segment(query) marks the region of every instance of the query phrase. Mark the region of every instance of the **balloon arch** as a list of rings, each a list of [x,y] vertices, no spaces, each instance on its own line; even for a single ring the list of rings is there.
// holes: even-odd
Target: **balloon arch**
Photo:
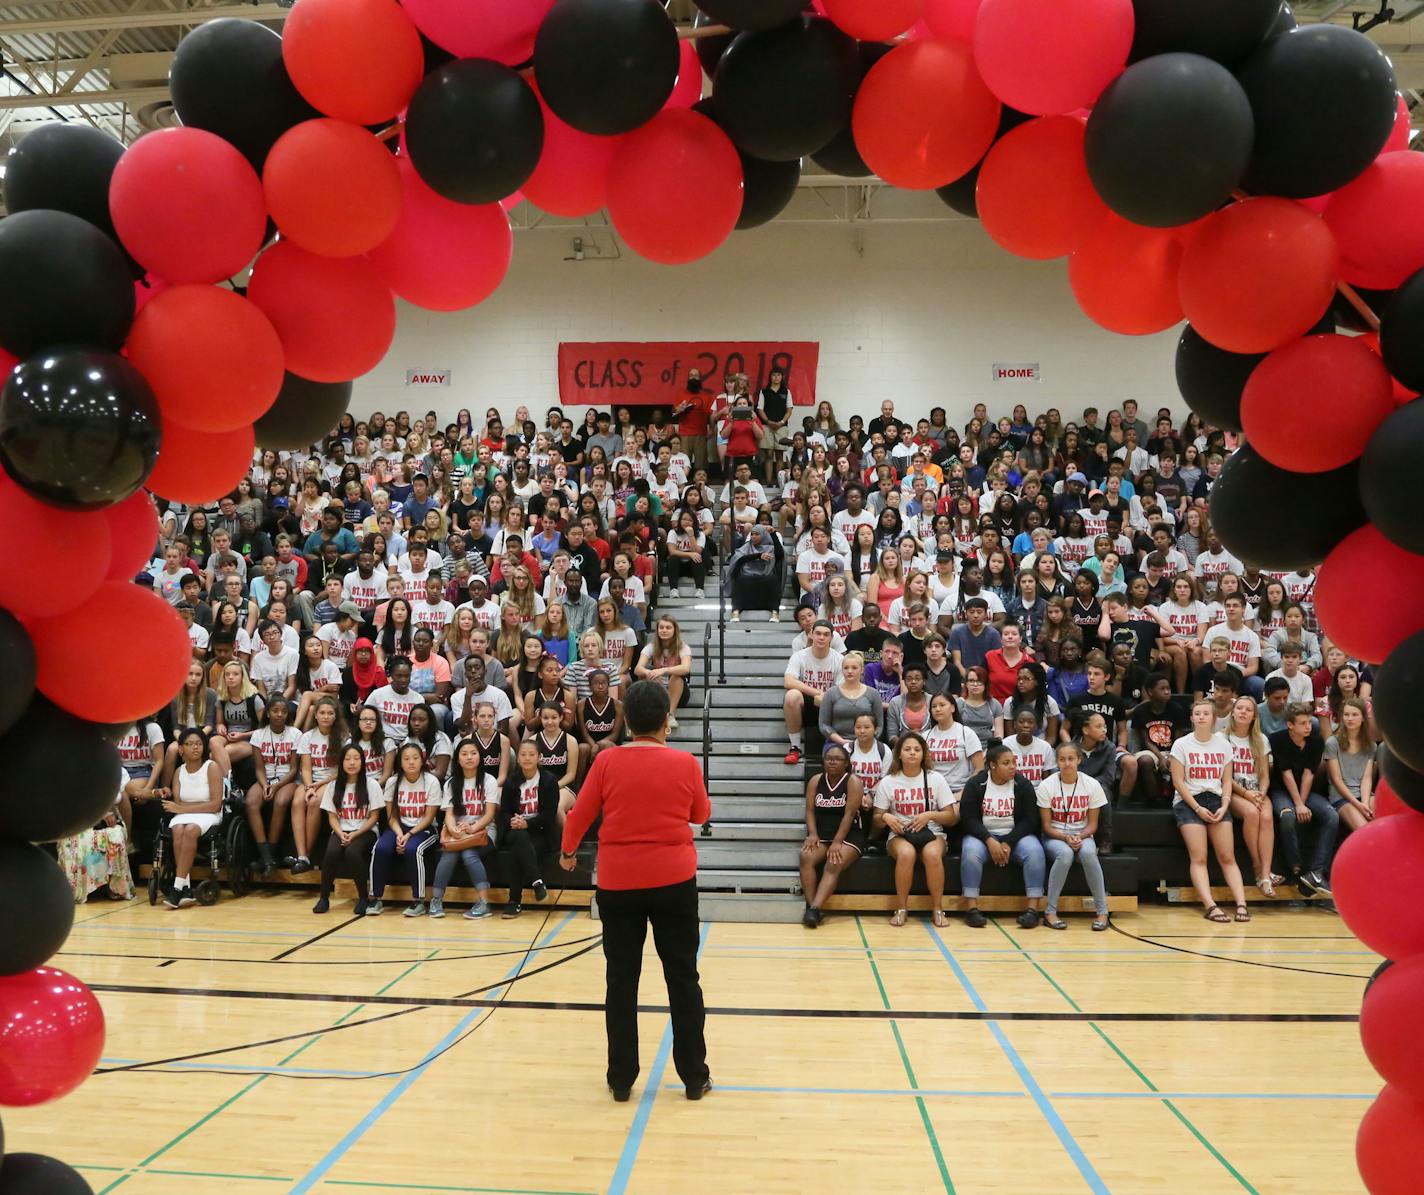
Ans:
[[[67,935],[73,907],[35,846],[94,824],[114,798],[114,728],[162,706],[181,685],[190,653],[184,626],[161,598],[130,583],[158,537],[152,494],[180,503],[207,502],[234,488],[257,446],[296,448],[320,438],[345,410],[353,379],[379,363],[395,335],[395,295],[432,311],[471,308],[500,286],[513,252],[507,208],[522,198],[560,217],[606,212],[632,251],[667,265],[694,260],[786,208],[807,155],[829,171],[937,193],[1019,257],[1066,260],[1073,293],[1088,318],[1123,335],[1154,334],[1188,320],[1177,355],[1177,383],[1192,410],[1249,441],[1228,462],[1210,496],[1211,520],[1232,553],[1267,569],[1319,566],[1316,603],[1324,630],[1351,655],[1381,664],[1373,700],[1388,752],[1377,818],[1339,851],[1332,882],[1342,915],[1364,942],[1391,959],[1368,992],[1360,1025],[1370,1059],[1389,1083],[1360,1126],[1357,1161],[1372,1193],[1414,1192],[1424,1149],[1424,910],[1412,898],[1424,853],[1424,533],[1413,486],[1424,429],[1424,158],[1409,151],[1409,118],[1387,57],[1363,35],[1338,25],[1299,26],[1280,0],[698,0],[703,13],[681,36],[658,0],[296,0],[281,36],[246,20],[214,19],[181,42],[170,77],[180,127],[150,133],[129,147],[80,124],[49,124],[26,136],[9,159],[0,232],[0,341],[7,378],[0,399],[0,550],[7,561],[64,558],[62,588],[32,586],[28,567],[0,570],[0,855],[0,886],[31,913],[0,953],[0,1105],[59,1097],[89,1074],[103,1044],[102,1013],[82,983],[42,966]],[[96,675],[83,627],[123,625]],[[40,1158],[50,1190],[65,1189],[63,1164]]]

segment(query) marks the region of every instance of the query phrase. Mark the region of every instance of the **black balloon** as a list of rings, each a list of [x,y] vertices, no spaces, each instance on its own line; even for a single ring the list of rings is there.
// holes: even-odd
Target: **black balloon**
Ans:
[[[405,123],[405,138],[412,166],[430,188],[452,201],[469,204],[493,204],[513,194],[533,174],[543,149],[544,129],[542,112],[534,89],[513,69],[488,59],[461,59],[440,67],[420,84],[410,102]]]
[[[830,174],[847,177],[864,178],[873,175],[873,170],[866,164],[855,143],[852,126],[848,123],[828,144],[811,155],[814,162]]]
[[[38,695],[9,732],[0,737],[0,750],[7,764],[0,772],[0,835],[32,842],[51,842],[94,826],[113,806],[119,782],[120,762],[116,746],[103,734],[103,728],[74,717]]]
[[[255,423],[256,442],[260,448],[299,449],[313,444],[334,429],[348,407],[353,389],[353,382],[325,383],[315,382],[287,373],[274,405]]]
[[[125,148],[120,140],[87,125],[74,122],[44,123],[21,139],[8,158],[4,182],[4,199],[9,213],[40,209],[64,211],[89,222],[117,242],[108,204],[110,177]]]
[[[1407,388],[1416,392],[1424,392],[1424,270],[1420,270],[1405,281],[1382,308],[1376,307],[1381,312],[1380,337],[1382,356],[1392,375]]]
[[[16,1153],[5,1156],[3,1165],[0,1169],[0,1195],[93,1195],[93,1189],[80,1174],[65,1163],[48,1156],[30,1153]]]
[[[1398,644],[1375,674],[1374,687],[1371,696],[1376,723],[1393,752],[1415,771],[1424,771],[1424,684],[1424,631],[1408,637]]]
[[[1386,742],[1379,747],[1380,772],[1390,788],[1403,804],[1418,812],[1424,813],[1424,775],[1410,767],[1393,752]]]
[[[1414,401],[1396,409],[1374,432],[1361,459],[1360,488],[1365,510],[1382,533],[1395,544],[1414,554],[1424,555],[1424,523],[1418,518],[1418,493],[1415,484],[1424,454],[1424,402]]]
[[[0,393],[0,464],[10,476],[33,494],[56,505],[79,510],[104,508],[124,500],[142,486],[157,460],[160,438],[158,404],[146,380],[126,359],[113,353],[71,348],[40,353],[25,360],[13,370]]]
[[[1243,185],[1248,192],[1299,198],[1318,196],[1336,190],[1357,177],[1381,152],[1392,130],[1398,110],[1394,71],[1382,50],[1367,37],[1343,26],[1317,23],[1268,40],[1242,67],[1237,75],[1250,100],[1255,118],[1255,145]]]
[[[1266,354],[1252,355],[1232,353],[1212,345],[1187,325],[1179,341],[1176,357],[1176,378],[1179,390],[1190,409],[1207,422],[1230,432],[1241,432],[1241,399],[1247,380]]]
[[[734,32],[694,38],[695,49],[704,71],[709,78],[714,78],[717,67],[723,54],[734,38]],[[695,14],[693,28],[698,29],[719,23],[700,11]]]
[[[765,31],[785,24],[809,6],[809,0],[697,0],[697,7],[717,22],[742,30]]]
[[[135,305],[132,275],[123,251],[93,224],[65,211],[33,210],[12,214],[0,221],[0,301],[0,346],[20,359],[60,344],[117,350],[122,346],[133,320]]]
[[[74,919],[74,893],[64,873],[54,859],[37,847],[22,841],[0,838],[0,916],[7,928],[0,938],[0,976],[16,975],[42,965],[57,953],[69,935]]]
[[[1161,228],[1174,227],[1204,217],[1228,201],[1241,180],[1251,156],[1254,124],[1250,101],[1233,75],[1219,63],[1197,54],[1175,52],[1157,55],[1131,66],[1111,84],[1095,104],[1086,128],[1085,152],[1088,171],[1096,191],[1112,210],[1133,223]]]
[[[1298,27],[1298,22],[1289,3],[1282,3],[1280,12],[1267,33],[1267,39],[1288,33]]]
[[[540,91],[551,110],[570,126],[594,135],[615,135],[635,129],[655,117],[670,96],[680,70],[680,49],[676,29],[658,0],[557,0],[537,33],[533,62]]]
[[[283,60],[281,38],[269,28],[246,19],[224,18],[199,25],[181,40],[170,68],[169,83],[175,110],[184,125],[212,132],[235,146],[259,172],[273,143],[293,125],[322,115],[302,98],[290,79]]]
[[[797,192],[802,166],[799,160],[788,162],[768,162],[741,153],[744,181],[743,207],[735,228],[742,230],[758,227],[771,221],[787,207]]]
[[[977,183],[983,162],[983,157],[968,173],[957,180],[936,189],[936,195],[953,210],[967,217],[978,218],[977,199]],[[1002,109],[1000,121],[995,137],[995,143],[1013,129],[1033,118],[1028,115],[1004,105]]]
[[[713,83],[713,104],[717,120],[741,151],[768,161],[789,161],[811,155],[827,146],[849,122],[854,95],[861,77],[856,43],[826,20],[815,18],[796,21],[767,32],[739,34],[724,55]]]
[[[24,712],[34,694],[36,670],[36,660],[32,641],[21,623],[6,610],[0,609],[0,679],[0,735],[4,734]]]
[[[1360,462],[1354,462],[1337,470],[1308,474],[1286,471],[1265,460],[1248,444],[1230,456],[1209,494],[1210,522],[1230,552],[1246,563],[1265,569],[1293,570],[1318,565],[1344,537],[1367,522],[1359,497]],[[1282,512],[1309,512],[1309,517],[1282,518]]]
[[[1135,34],[1130,61],[1135,62],[1158,54],[1179,51],[1202,55],[1228,65],[1238,63],[1256,49],[1272,31],[1282,12],[1282,0],[1133,0],[1135,15]]]

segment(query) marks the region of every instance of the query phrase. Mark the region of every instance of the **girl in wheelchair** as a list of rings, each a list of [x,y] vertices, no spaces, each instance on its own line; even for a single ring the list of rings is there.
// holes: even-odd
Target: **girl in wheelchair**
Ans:
[[[174,774],[172,798],[162,802],[164,812],[173,815],[169,825],[173,848],[174,876],[171,886],[163,896],[166,907],[177,909],[197,903],[189,878],[201,835],[221,823],[223,802],[223,777],[220,767],[207,757],[207,741],[201,730],[190,726],[179,734],[178,743],[180,761]]]

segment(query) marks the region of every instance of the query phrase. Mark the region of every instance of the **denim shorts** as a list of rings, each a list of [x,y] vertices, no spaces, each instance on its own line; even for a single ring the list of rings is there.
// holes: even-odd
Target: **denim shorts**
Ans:
[[[1207,824],[1187,802],[1181,800],[1172,807],[1177,826],[1197,825],[1205,828]],[[1210,812],[1214,812],[1220,807],[1222,800],[1220,794],[1200,793],[1195,797],[1196,803]],[[1229,824],[1231,820],[1229,808],[1226,815],[1219,824]]]

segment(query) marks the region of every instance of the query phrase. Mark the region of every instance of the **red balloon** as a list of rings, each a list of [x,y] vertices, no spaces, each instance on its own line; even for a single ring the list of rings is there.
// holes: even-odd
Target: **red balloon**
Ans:
[[[822,0],[825,14],[832,22],[849,35],[863,41],[888,41],[909,30],[920,18],[924,10],[924,0]]]
[[[126,722],[164,707],[182,687],[192,656],[192,646],[182,620],[169,604],[151,590],[124,580],[105,580],[84,603],[65,614],[26,622],[36,650],[37,686],[53,703],[82,718],[101,723]],[[110,625],[123,628],[123,634],[105,637],[102,667],[95,667],[96,628]]]
[[[1418,877],[1420,862],[1424,857],[1424,816],[1397,816],[1373,821],[1349,836],[1338,852],[1331,871],[1331,885],[1337,909],[1348,927],[1364,944],[1385,957],[1397,960],[1424,952],[1424,908],[1417,903],[1398,899]]]
[[[679,73],[672,92],[664,107],[689,108],[702,98],[703,82],[703,73],[701,63],[696,51],[696,43],[690,39],[684,39],[679,43],[680,57]]]
[[[902,43],[877,62],[866,75],[855,98],[852,125],[855,144],[867,164],[889,184],[908,189],[931,189],[961,178],[986,154],[997,132],[1002,107],[979,75],[970,47],[959,42],[918,41]]]
[[[1242,427],[1250,443],[1271,463],[1296,472],[1322,472],[1343,467],[1360,456],[1373,433],[1396,407],[1390,375],[1379,356],[1356,338],[1331,334],[1310,336],[1274,351],[1254,369],[1244,390],[1241,407]]]
[[[148,273],[144,278],[135,282],[135,313],[141,312],[147,304],[151,300],[168,288],[168,283],[162,279]]]
[[[1393,544],[1372,524],[1353,531],[1333,549],[1319,567],[1313,594],[1317,616],[1326,635],[1352,657],[1376,663],[1382,662],[1399,642],[1424,628],[1424,604],[1418,596],[1424,589],[1424,559]],[[1361,594],[1369,594],[1369,601],[1361,601]]]
[[[720,246],[733,231],[742,208],[743,178],[740,158],[731,141],[711,119],[689,110],[667,109],[624,138],[609,171],[607,208],[615,229],[639,256],[665,264],[681,264],[702,258]]]
[[[417,26],[430,40],[459,57],[487,57],[511,65],[525,61],[532,56],[535,34],[555,0],[404,0],[403,6]]]
[[[103,581],[111,562],[111,541],[105,511],[70,511],[50,506],[29,494],[0,469],[0,506],[6,513],[0,521],[0,560],[7,562],[0,570],[0,605],[21,619],[71,610],[85,601]],[[18,562],[40,562],[50,557],[58,547],[64,554],[62,585],[53,583],[55,578],[22,566]]]
[[[266,229],[266,212],[261,183],[249,163],[232,145],[214,134],[195,128],[166,128],[145,135],[125,150],[111,177],[109,196],[111,216],[123,245],[136,260],[169,283],[217,283],[242,271],[262,246]]]
[[[141,490],[122,502],[103,511],[107,522],[111,540],[111,557],[106,579],[130,580],[154,559],[160,527],[157,512],[150,495],[146,490]]]
[[[1337,241],[1341,255],[1341,276],[1349,283],[1374,289],[1393,289],[1424,265],[1424,232],[1415,216],[1424,202],[1424,157],[1409,150],[1383,154],[1353,181],[1333,194],[1323,216]]]
[[[326,114],[361,126],[393,119],[406,106],[424,74],[424,56],[416,25],[395,0],[297,0],[282,29],[282,57],[293,83],[310,104]]]
[[[977,209],[986,232],[999,244],[1018,256],[1044,260],[1069,255],[1096,231],[1110,213],[1092,185],[1086,166],[1084,151],[1085,123],[1074,116],[1055,116],[1036,119],[1014,129],[993,145],[982,165],[977,184]]]
[[[1005,103],[1022,112],[1038,115],[1064,114],[1091,105],[1126,65],[1136,27],[1132,0],[983,0],[977,16],[974,38],[975,56],[986,84]]]
[[[1133,224],[1112,213],[1069,259],[1069,281],[1079,306],[1090,319],[1111,331],[1131,335],[1146,335],[1162,331],[1182,321],[1182,309],[1178,293],[1178,276],[1185,247],[1196,230],[1196,224],[1173,229],[1154,229]]]
[[[1381,153],[1389,153],[1409,149],[1412,122],[1410,109],[1406,100],[1401,94],[1398,98],[1396,118],[1389,137]]]
[[[1424,1035],[1419,1032],[1420,1015],[1424,1010],[1424,955],[1397,961],[1378,978],[1365,995],[1360,1018],[1360,1032],[1366,1054],[1375,1070],[1389,1083],[1419,1099],[1424,1099]]]
[[[1324,220],[1289,200],[1272,197],[1250,198],[1208,216],[1187,250],[1181,267],[1180,288],[1183,310],[1197,332],[1217,347],[1240,354],[1269,352],[1302,337],[1319,321],[1335,295],[1340,253]]]
[[[90,1076],[101,1055],[105,1037],[105,1019],[99,1002],[86,985],[68,973],[53,967],[40,967],[28,972],[0,978],[0,1105],[15,1107],[37,1105],[59,1098],[76,1088]]]
[[[1381,777],[1376,784],[1374,790],[1374,810],[1376,819],[1407,814],[1416,813],[1413,809],[1400,800],[1386,780]]]
[[[924,22],[933,36],[972,43],[977,15],[983,0],[924,0]]]
[[[284,360],[281,342],[267,317],[246,299],[229,290],[208,286],[186,285],[170,288],[146,305],[132,326],[127,345],[128,356],[153,388],[163,418],[201,431],[222,432],[253,422],[273,404],[284,379]]]
[[[1357,1132],[1356,1159],[1362,1179],[1371,1195],[1414,1195],[1419,1189],[1420,1174],[1424,1167],[1424,1105],[1399,1088],[1389,1085],[1382,1090],[1366,1112]],[[1417,1023],[1411,1030],[1417,1035]]]
[[[512,254],[512,234],[508,218],[501,204],[469,205],[450,201],[431,190],[419,178],[408,159],[400,159],[399,173],[404,195],[399,222],[390,237],[367,256],[390,289],[410,303],[429,310],[454,311],[479,304],[497,289],[507,272]]]
[[[150,492],[172,501],[191,504],[212,501],[232,491],[251,466],[256,434],[250,425],[223,433],[196,430],[165,419],[158,461],[146,484]]]
[[[401,184],[395,158],[377,138],[361,127],[340,120],[322,119],[304,122],[287,131],[271,148],[263,169],[263,185],[269,212],[284,236],[310,252],[329,257],[351,257],[370,251],[390,235],[400,214]]]
[[[538,166],[522,188],[525,197],[538,208],[551,214],[569,217],[590,215],[607,204],[609,170],[624,138],[596,136],[576,130],[558,118],[543,100],[541,94],[540,101],[545,127],[544,145]]]
[[[394,299],[373,264],[363,258],[335,259],[314,255],[289,242],[281,241],[264,251],[253,268],[247,297],[269,317],[283,344],[288,371],[316,382],[349,381],[369,371],[383,358],[394,337],[396,318]]]

